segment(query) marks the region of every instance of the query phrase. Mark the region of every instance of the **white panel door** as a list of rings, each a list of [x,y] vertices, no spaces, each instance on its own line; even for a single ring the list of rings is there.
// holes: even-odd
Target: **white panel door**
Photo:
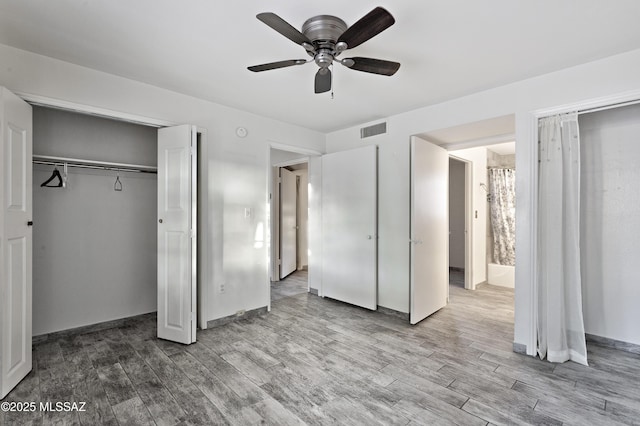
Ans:
[[[195,129],[188,125],[158,129],[158,308],[157,318],[158,324],[158,337],[164,339],[186,344],[195,342],[196,285],[195,266],[196,259],[195,246],[195,178]]]
[[[297,262],[297,194],[296,175],[292,172],[284,168],[280,168],[280,258],[281,262],[280,267],[280,278],[283,278],[295,271]]]
[[[415,324],[437,311],[446,305],[448,296],[448,179],[449,156],[446,150],[433,144],[412,136],[411,145],[411,232],[410,241],[411,251],[410,296],[410,323]]]
[[[377,146],[369,146],[330,154],[322,156],[322,295],[328,297],[373,310],[377,309]]]
[[[32,369],[32,230],[31,226],[32,214],[32,111],[31,106],[6,89],[0,87],[0,163],[2,167],[0,174],[0,313],[0,398],[4,398]]]

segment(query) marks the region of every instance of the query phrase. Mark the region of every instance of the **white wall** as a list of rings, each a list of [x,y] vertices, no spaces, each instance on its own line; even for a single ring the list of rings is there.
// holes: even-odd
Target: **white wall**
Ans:
[[[270,152],[271,160],[271,164],[275,166],[294,160],[300,160],[304,159],[308,157],[308,155],[295,152],[286,151],[278,149],[271,148]]]
[[[120,177],[123,187],[121,192],[114,191],[116,172],[69,168],[67,188],[44,188],[39,185],[51,177],[53,166],[35,165],[33,175],[33,334],[37,335],[155,311],[157,302],[157,239],[156,235],[157,179],[155,174],[121,172]],[[148,165],[155,165],[157,161],[157,129],[57,110],[33,107],[33,154]]]
[[[535,266],[532,260],[533,238],[535,231],[531,207],[535,194],[537,141],[533,138],[535,122],[532,118],[535,111],[618,94],[640,91],[640,49],[623,54],[507,85],[386,118],[388,133],[371,139],[380,145],[379,158],[380,251],[379,270],[379,305],[407,312],[409,295],[409,278],[408,274],[409,254],[407,241],[409,234],[409,136],[515,113],[516,121],[517,216],[515,316],[514,342],[526,346],[529,354],[534,354],[535,342],[533,332],[532,282]],[[351,148],[364,143],[359,138],[359,128],[369,123],[330,133],[327,137],[327,151],[332,152]]]
[[[472,288],[479,284],[486,282],[487,278],[486,272],[487,270],[486,262],[487,256],[486,250],[487,234],[487,210],[486,191],[479,185],[483,183],[487,186],[487,149],[482,147],[450,151],[450,155],[469,161],[471,164],[471,204],[472,213],[471,256],[472,260],[471,269],[471,282]]]
[[[199,236],[205,239],[208,259],[204,266],[208,295],[208,314],[209,320],[231,315],[238,311],[260,308],[268,305],[269,292],[266,242],[258,240],[266,235],[268,179],[268,143],[272,142],[323,152],[325,147],[325,137],[320,133],[163,89],[6,46],[0,44],[0,84],[15,92],[27,93],[89,106],[99,109],[124,113],[177,123],[191,123],[206,131],[206,149],[208,158],[204,186],[207,225]],[[238,138],[234,130],[240,126],[248,128],[247,138]],[[244,218],[244,208],[251,208],[252,217]],[[220,292],[220,284],[224,284],[224,293]]]
[[[465,163],[450,158],[449,163],[449,225],[450,229],[449,242],[449,267],[465,268]]]
[[[579,119],[581,147],[581,255],[584,320],[586,333],[640,345],[640,310],[637,305],[640,300],[640,283],[637,262],[640,257],[640,246],[637,239],[640,234],[640,145],[640,105],[626,107],[582,115]]]

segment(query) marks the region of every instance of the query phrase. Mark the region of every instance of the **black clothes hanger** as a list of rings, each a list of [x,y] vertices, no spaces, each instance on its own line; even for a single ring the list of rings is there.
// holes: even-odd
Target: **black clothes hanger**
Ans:
[[[54,169],[52,175],[48,180],[41,184],[41,187],[63,187],[63,180],[61,175],[57,168],[57,166],[54,166]],[[52,181],[57,178],[58,180],[57,184],[48,184]]]
[[[119,174],[119,170],[117,170],[117,176],[116,180],[114,184],[114,190],[117,191],[121,191],[123,190],[123,186],[121,180],[120,182]]]

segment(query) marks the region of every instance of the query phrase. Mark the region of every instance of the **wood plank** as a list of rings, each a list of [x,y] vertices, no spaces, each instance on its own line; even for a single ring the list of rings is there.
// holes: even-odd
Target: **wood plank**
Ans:
[[[136,396],[136,397],[123,401],[113,406],[113,410],[120,425],[138,425],[142,426],[147,425],[151,426],[155,425],[147,409],[141,399]]]
[[[491,381],[480,379],[476,377],[469,377],[467,378],[458,378],[448,387],[468,396],[472,399],[487,406],[500,413],[513,422],[521,422],[529,424],[553,424],[562,425],[561,421],[550,416],[533,411],[537,404],[537,400],[515,391],[511,389],[504,388]],[[502,420],[483,417],[488,421],[500,423]]]
[[[77,413],[80,421],[83,425],[118,425],[109,400],[96,370],[92,369],[85,372],[83,379],[76,382],[74,386],[74,401],[81,402],[86,402],[85,411]]]
[[[211,373],[219,380],[224,383],[237,395],[243,400],[245,405],[252,404],[266,398],[266,395],[260,387],[223,359],[205,347],[195,344],[189,346],[187,353],[191,355],[198,362],[191,365],[197,368],[205,374]],[[187,357],[188,361],[194,361]]]
[[[271,377],[271,373],[264,369],[240,352],[229,352],[221,355],[222,358],[250,380],[259,386],[268,382]]]
[[[258,401],[251,399],[247,400],[236,393],[230,388],[232,384],[228,382],[226,383],[215,375],[200,363],[191,355],[187,352],[173,354],[171,358],[175,363],[212,403],[226,416],[232,416],[239,412],[244,407]]]
[[[272,399],[268,399],[255,404],[251,408],[256,412],[264,419],[267,424],[281,425],[285,426],[304,425],[305,423],[298,417],[290,411],[285,408],[279,403]]]
[[[435,372],[432,374],[427,373],[429,370],[422,370],[422,374],[418,375],[401,368],[399,368],[394,365],[389,365],[382,370],[397,379],[426,393],[433,395],[447,403],[459,408],[465,403],[468,397],[447,388],[455,379],[454,377],[448,377],[440,373]]]
[[[455,424],[474,426],[481,426],[486,424],[486,421],[440,399],[435,396],[417,389],[400,381],[396,381],[386,388],[395,393],[400,397],[399,401],[403,400],[411,402],[433,413],[440,418]]]

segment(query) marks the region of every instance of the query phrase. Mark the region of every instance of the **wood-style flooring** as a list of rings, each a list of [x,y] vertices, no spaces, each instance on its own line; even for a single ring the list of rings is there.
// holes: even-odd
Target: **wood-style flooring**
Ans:
[[[3,401],[66,401],[87,402],[85,412],[0,412],[0,424],[167,425],[250,425],[254,424],[431,425],[544,424],[591,425],[640,424],[640,355],[589,345],[590,368],[570,362],[557,365],[512,352],[513,290],[484,285],[473,293],[451,284],[450,305],[414,327],[398,318],[325,299],[305,292],[273,301],[271,313],[198,332],[198,342],[188,347],[156,339],[155,315],[145,315],[108,330],[52,338],[34,346],[34,370]]]
[[[307,292],[308,290],[308,270],[298,270],[279,281],[275,282],[271,281],[271,301],[273,301]]]

